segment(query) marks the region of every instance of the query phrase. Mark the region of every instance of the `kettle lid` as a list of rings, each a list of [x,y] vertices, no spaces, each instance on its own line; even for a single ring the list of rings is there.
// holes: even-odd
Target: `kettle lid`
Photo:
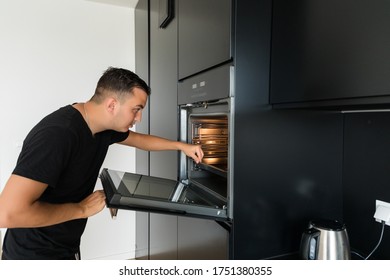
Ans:
[[[339,231],[345,230],[345,224],[342,223],[336,220],[324,219],[317,219],[319,220],[314,220],[310,221],[310,226],[317,228],[324,229],[324,230]]]

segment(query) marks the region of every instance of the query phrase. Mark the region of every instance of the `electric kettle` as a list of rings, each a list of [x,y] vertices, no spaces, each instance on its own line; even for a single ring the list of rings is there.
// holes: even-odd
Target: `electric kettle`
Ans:
[[[322,220],[314,220],[310,221],[308,228],[303,232],[301,240],[300,251],[302,259],[307,260],[346,260],[351,259],[350,247],[346,227],[344,224],[334,220],[320,219]]]

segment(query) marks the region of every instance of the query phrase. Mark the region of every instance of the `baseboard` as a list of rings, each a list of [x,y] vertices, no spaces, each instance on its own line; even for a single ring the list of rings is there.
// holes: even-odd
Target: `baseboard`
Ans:
[[[124,253],[112,255],[97,257],[89,259],[84,259],[82,255],[81,254],[82,260],[125,260],[134,259],[135,257],[135,252],[127,252],[125,253]]]

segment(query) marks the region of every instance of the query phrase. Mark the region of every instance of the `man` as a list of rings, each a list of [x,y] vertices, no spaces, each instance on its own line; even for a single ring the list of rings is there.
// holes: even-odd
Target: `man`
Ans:
[[[105,197],[103,191],[94,191],[95,184],[109,145],[117,143],[149,151],[166,150],[180,150],[197,162],[202,160],[203,152],[200,146],[169,140],[154,136],[137,133],[129,130],[136,122],[141,121],[142,110],[146,105],[150,89],[145,82],[129,70],[109,67],[99,80],[94,94],[89,101],[66,106],[54,112],[43,119],[30,131],[25,140],[15,168],[0,196],[0,228],[8,228],[4,241],[2,259],[75,259],[79,251],[80,239],[86,224],[87,218],[100,212],[105,207]]]

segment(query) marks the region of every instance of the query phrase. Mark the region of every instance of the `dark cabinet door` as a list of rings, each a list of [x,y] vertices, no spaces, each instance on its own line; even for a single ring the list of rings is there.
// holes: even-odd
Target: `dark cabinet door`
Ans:
[[[161,28],[161,20],[164,16],[169,14],[166,9],[167,1],[161,0],[151,0],[150,5],[150,40],[149,44],[150,50],[150,84],[152,92],[150,99],[150,111],[149,128],[151,134],[174,140],[178,138],[177,129],[178,124],[177,113],[177,17],[172,18]],[[155,213],[149,213],[149,259],[177,259],[177,217],[174,216]],[[178,156],[176,151],[162,151],[160,152],[150,152],[149,175],[167,178],[174,180],[177,179],[178,161]],[[173,16],[177,13],[174,5]]]
[[[213,53],[217,52],[218,59],[208,62],[206,57],[201,67],[197,63],[194,68],[202,70],[191,70],[185,73],[197,72],[230,59],[230,18],[231,0],[225,1],[218,0],[214,1],[197,0],[193,1],[179,0],[175,1],[155,0],[148,1],[140,0],[136,10],[136,38],[143,38],[147,35],[147,44],[139,45],[140,39],[136,40],[136,60],[144,59],[149,67],[144,71],[143,65],[137,65],[137,71],[146,72],[152,91],[148,104],[149,112],[149,119],[144,113],[142,123],[148,123],[147,127],[142,132],[154,134],[171,139],[178,139],[177,98],[178,64],[178,27],[179,17],[178,4],[191,9],[187,2],[200,5],[207,10],[195,9],[197,18],[205,16],[214,20],[214,15],[218,18],[221,13],[229,16],[222,21],[217,20],[218,24],[226,26],[229,33],[228,38],[223,45],[215,46],[216,38],[212,38],[213,42],[207,42],[207,49],[212,49]],[[162,214],[164,212],[145,212],[137,211],[136,228],[137,258],[146,259],[178,259],[178,243],[191,242],[191,238],[184,237],[178,227],[178,216]],[[141,161],[137,155],[137,173],[146,174],[176,180],[178,175],[178,161],[177,152],[169,151],[148,153],[147,161]],[[208,251],[199,250],[200,246],[196,246],[196,254],[191,253],[190,247],[185,249],[186,254],[183,258],[209,258]],[[197,52],[197,58],[190,56],[183,60],[184,65],[192,66],[192,62],[198,63],[198,59],[204,50],[194,46],[194,50],[189,49],[187,53]],[[202,224],[216,226],[218,230],[220,226],[211,219],[204,220],[200,219],[198,225]],[[210,231],[206,227],[201,230],[198,226],[197,230],[198,236],[194,235],[201,244],[202,242],[201,233]],[[211,247],[216,244],[220,248],[220,242],[202,244],[212,251],[216,251]],[[208,33],[208,24],[201,20],[202,32]],[[168,2],[175,4],[173,12],[166,9]],[[210,41],[210,37],[216,37],[222,34],[206,35]],[[191,20],[181,16],[182,21],[188,22]],[[192,47],[191,45],[181,44],[182,47]],[[208,254],[201,257],[202,251]],[[224,3],[224,7],[220,8],[220,3]],[[145,168],[138,168],[140,163]],[[191,17],[192,11],[186,14]],[[187,27],[192,28],[191,23]],[[221,52],[225,55],[220,57]],[[165,22],[162,27],[161,22]],[[183,74],[187,76],[191,74]],[[143,172],[146,168],[147,172]]]
[[[158,0],[154,0],[150,2],[150,85],[151,89],[150,102],[150,134],[174,140],[178,138],[177,126],[178,128],[177,107],[177,18],[172,19],[165,28],[160,28],[161,8],[165,1]],[[174,151],[163,151],[159,152],[150,152],[150,158],[149,175],[167,178],[174,180],[177,179],[178,161],[178,154]]]
[[[360,0],[301,0],[297,1],[281,0],[274,0],[273,7],[271,77],[271,103],[275,104],[312,101],[317,102],[332,100],[334,105],[363,105],[369,103],[382,103],[385,96],[390,97],[390,28],[390,2],[385,0],[374,0],[370,1]]]
[[[139,0],[136,7],[135,12],[135,24],[136,28],[135,37],[134,44],[135,42],[135,72],[143,79],[149,84],[149,39],[148,35],[149,25],[149,11],[148,0]],[[149,175],[149,169],[148,171],[149,161],[149,152],[138,149],[136,151],[136,172],[142,174]],[[137,132],[148,134],[149,130],[149,105],[144,108],[142,116],[142,121],[137,124],[136,128]]]
[[[179,0],[178,3],[178,15],[179,19],[178,30],[178,44],[179,48],[178,53],[179,61],[179,80],[219,64],[231,60],[231,22],[232,0]]]
[[[200,260],[221,260],[228,259],[229,255],[229,248],[228,244],[229,240],[229,231],[227,230],[217,223],[211,220],[185,217],[178,217],[178,260],[189,260],[193,259]]]

